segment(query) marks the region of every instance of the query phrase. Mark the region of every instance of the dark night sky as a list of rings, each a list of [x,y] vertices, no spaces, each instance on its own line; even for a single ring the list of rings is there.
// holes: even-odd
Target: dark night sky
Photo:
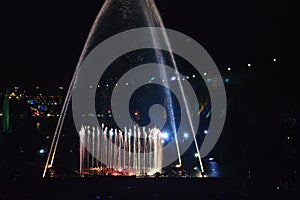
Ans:
[[[1,44],[4,51],[2,55],[0,88],[2,90],[8,86],[32,87],[36,85],[46,88],[55,88],[59,85],[68,86],[83,46],[90,28],[99,10],[103,4],[103,0],[80,1],[56,0],[45,2],[32,0],[30,1],[13,1],[6,4],[3,8],[2,17],[5,28],[1,30],[3,35]],[[199,42],[210,54],[220,69],[229,67],[236,68],[242,67],[249,62],[254,63],[265,62],[275,57],[280,61],[284,61],[283,51],[285,43],[285,22],[288,18],[288,5],[283,1],[264,1],[264,3],[249,0],[239,1],[230,0],[226,1],[195,1],[191,0],[177,1],[155,0],[160,11],[166,27],[185,33]],[[270,70],[260,67],[261,71],[268,75]]]

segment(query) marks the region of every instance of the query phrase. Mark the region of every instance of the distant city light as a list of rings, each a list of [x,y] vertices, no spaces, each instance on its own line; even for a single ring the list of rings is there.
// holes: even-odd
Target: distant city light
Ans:
[[[186,76],[186,79],[189,79],[189,76]]]
[[[278,60],[275,58],[272,60],[275,62]]]
[[[249,63],[246,65],[249,67],[251,67],[251,64]]]
[[[204,130],[204,134],[207,134],[208,132],[208,130]]]
[[[231,68],[229,67],[226,69],[229,71],[231,71]]]
[[[63,87],[61,86],[58,88],[61,90],[63,90]]]
[[[192,75],[193,78],[197,77],[195,76],[197,75]]]
[[[204,72],[204,76],[208,75],[206,74],[208,73]]]
[[[127,82],[124,84],[128,86],[128,83]]]
[[[110,85],[106,84],[106,88],[107,87]]]
[[[45,152],[45,150],[44,149],[40,149],[39,152],[40,154],[44,154]]]

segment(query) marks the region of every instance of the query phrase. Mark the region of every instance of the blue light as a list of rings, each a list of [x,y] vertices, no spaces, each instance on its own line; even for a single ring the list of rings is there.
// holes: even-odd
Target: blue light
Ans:
[[[208,130],[204,130],[204,134],[207,134],[208,132]]]
[[[39,152],[40,154],[44,154],[45,152],[45,150],[44,149],[40,149]]]
[[[227,83],[229,83],[230,79],[228,78],[226,78],[225,81]]]
[[[177,80],[176,79],[176,76],[172,76],[170,80],[173,81]]]
[[[154,76],[149,80],[151,81],[155,80],[155,76]]]
[[[199,157],[198,153],[195,153],[194,155],[196,158]]]
[[[27,101],[27,102],[32,105],[34,104],[34,100],[30,99]]]
[[[169,138],[169,134],[167,132],[163,132],[165,133],[162,133],[162,138],[164,139],[168,139]]]
[[[211,78],[207,78],[207,82],[211,82],[213,80]]]
[[[101,199],[101,196],[100,195],[96,195],[96,199]]]

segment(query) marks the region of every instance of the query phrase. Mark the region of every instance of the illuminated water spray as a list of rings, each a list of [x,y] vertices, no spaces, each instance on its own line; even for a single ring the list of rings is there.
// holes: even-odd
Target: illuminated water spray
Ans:
[[[92,174],[101,175],[109,173],[114,173],[124,175],[144,175],[162,171],[162,168],[178,160],[177,166],[183,166],[181,156],[194,142],[199,161],[200,171],[204,172],[196,136],[199,123],[199,104],[195,92],[188,81],[183,81],[184,77],[180,72],[174,54],[178,54],[189,61],[201,75],[205,72],[203,66],[209,67],[210,71],[219,76],[219,72],[211,58],[203,48],[187,36],[174,31],[165,29],[161,18],[153,0],[106,0],[99,13],[91,29],[78,62],[65,99],[49,152],[43,175],[44,178],[48,168],[52,168],[63,124],[68,108],[72,105],[72,112],[76,128],[79,134],[80,141],[79,150],[80,157],[79,174]],[[205,138],[201,154],[207,155],[217,141],[223,126],[225,118],[217,118],[219,110],[226,108],[226,98],[224,86],[217,88],[208,87],[214,111],[211,115],[211,125],[208,129],[210,133]],[[146,98],[152,86],[154,90],[163,96],[165,104],[158,100],[159,95],[153,95]],[[164,140],[164,130],[168,130],[170,135],[170,141]],[[193,134],[191,138],[184,137],[186,133]],[[167,117],[163,117],[161,110],[166,112]],[[176,110],[177,103],[180,108]],[[220,100],[216,105],[216,99]]]

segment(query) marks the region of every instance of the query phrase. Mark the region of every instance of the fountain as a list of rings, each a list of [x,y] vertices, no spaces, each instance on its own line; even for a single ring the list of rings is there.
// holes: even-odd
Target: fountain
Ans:
[[[80,140],[85,142],[86,145],[92,146],[92,152],[89,152],[84,146],[83,142],[80,143],[80,169],[76,172],[82,175],[95,175],[132,176],[151,176],[157,173],[162,173],[162,150],[161,152],[162,144],[162,134],[159,129],[155,128],[146,130],[144,126],[141,131],[138,126],[134,126],[134,130],[124,128],[124,133],[118,130],[109,129],[102,124],[102,128],[96,127],[83,126],[79,132]],[[117,148],[113,148],[113,143],[116,144]],[[142,133],[144,138],[139,137]],[[148,152],[153,152],[153,156]],[[121,149],[126,150],[122,152]]]
[[[43,177],[45,177],[47,170],[53,166],[58,143],[68,109],[72,105],[73,118],[79,135],[79,167],[78,174],[85,175],[147,176],[162,172],[162,168],[174,162],[180,168],[183,164],[181,157],[193,141],[200,171],[204,174],[199,145],[196,136],[198,130],[200,108],[207,104],[198,102],[202,97],[187,92],[193,90],[188,76],[181,74],[189,72],[196,73],[200,78],[203,73],[186,62],[180,63],[174,54],[167,32],[160,28],[165,28],[156,6],[153,0],[106,0],[97,16],[88,36],[71,81],[53,138],[44,170]],[[108,41],[116,35],[127,37],[128,35],[122,36],[124,32],[137,29],[142,30],[145,34],[120,43],[116,46],[107,46],[107,51],[102,54],[103,59],[97,63],[98,71],[82,78],[82,74],[89,69],[84,67],[97,52],[97,48]],[[137,50],[133,46],[140,41],[147,41],[146,47]],[[204,57],[208,57],[206,65],[211,66],[215,65],[205,50]],[[164,132],[168,132],[171,141],[163,141]],[[109,57],[115,58],[112,62],[105,60]],[[174,156],[165,155],[166,149]],[[201,91],[208,100],[206,91]],[[87,110],[80,109],[87,105]],[[219,124],[223,125],[223,117]],[[217,142],[215,138],[209,141]],[[221,94],[225,94],[221,87]],[[190,77],[196,78],[196,74]],[[123,47],[127,50],[122,52]]]

